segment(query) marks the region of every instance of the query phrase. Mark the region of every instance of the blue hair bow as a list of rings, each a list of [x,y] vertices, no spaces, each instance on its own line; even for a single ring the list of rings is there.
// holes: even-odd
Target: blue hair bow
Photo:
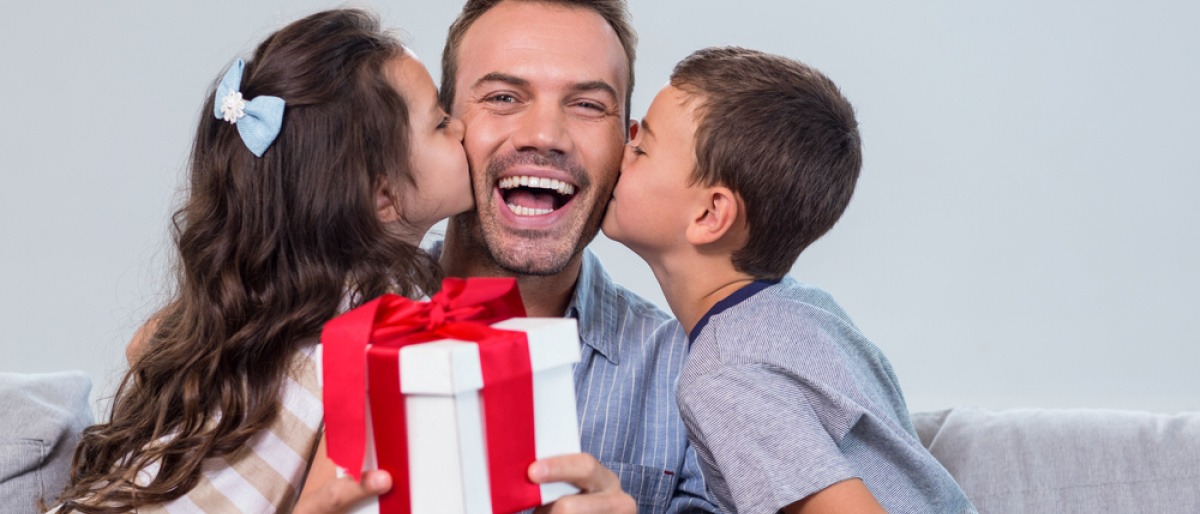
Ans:
[[[240,89],[244,66],[244,60],[239,58],[230,67],[217,87],[214,102],[214,116],[236,125],[242,140],[255,156],[260,157],[278,136],[281,128],[285,101],[279,97],[263,95],[247,102],[243,99]]]

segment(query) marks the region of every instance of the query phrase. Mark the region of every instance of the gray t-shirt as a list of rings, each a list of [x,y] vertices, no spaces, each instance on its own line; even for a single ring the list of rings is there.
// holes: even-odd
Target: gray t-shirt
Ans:
[[[700,458],[706,480],[719,506],[727,513],[769,514],[838,482],[858,476],[889,513],[972,513],[976,511],[949,473],[922,446],[915,433],[897,380],[885,355],[859,332],[842,309],[823,291],[787,278],[778,283],[758,281],[716,304],[693,330],[691,351],[679,378],[677,398],[689,437]]]

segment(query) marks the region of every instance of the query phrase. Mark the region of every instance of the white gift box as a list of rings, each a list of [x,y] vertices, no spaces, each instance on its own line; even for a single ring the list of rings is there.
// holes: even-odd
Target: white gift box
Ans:
[[[404,396],[407,420],[411,498],[411,513],[416,514],[492,514],[481,388],[483,381],[478,346],[472,342],[445,339],[432,342],[405,346],[400,351],[400,389]],[[581,452],[573,380],[573,364],[579,361],[580,352],[576,321],[568,318],[514,318],[493,324],[493,328],[526,332],[532,375],[536,458]],[[578,491],[574,486],[564,483],[540,484],[542,505]],[[364,470],[375,469],[377,461],[368,405],[367,439]],[[373,499],[355,508],[353,514],[382,514],[377,500]]]

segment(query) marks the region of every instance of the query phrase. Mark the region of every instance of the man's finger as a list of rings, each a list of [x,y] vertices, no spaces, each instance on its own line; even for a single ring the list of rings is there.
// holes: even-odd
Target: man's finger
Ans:
[[[596,492],[611,489],[620,489],[619,480],[616,475],[598,462],[592,455],[584,453],[577,453],[546,458],[534,462],[529,469],[529,479],[536,483],[563,482],[571,483],[586,493]]]
[[[636,504],[632,497],[626,494],[617,491],[600,494],[574,495],[561,498],[550,504],[535,510],[535,514],[634,514],[638,511]]]

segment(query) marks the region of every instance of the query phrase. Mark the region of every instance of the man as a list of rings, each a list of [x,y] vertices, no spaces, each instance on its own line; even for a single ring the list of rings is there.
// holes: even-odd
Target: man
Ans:
[[[516,276],[529,315],[578,317],[583,352],[575,376],[583,453],[542,460],[531,465],[529,477],[537,483],[567,481],[581,488],[581,494],[563,498],[537,512],[718,512],[710,501],[674,401],[674,386],[687,346],[678,323],[641,298],[614,284],[585,247],[595,236],[616,180],[628,132],[636,38],[630,25],[624,0],[468,0],[449,32],[443,55],[441,100],[447,110],[466,124],[465,142],[477,209],[451,219],[444,245],[433,249],[449,276]],[[297,508],[298,512],[332,512],[378,490],[387,477],[376,472],[372,482],[334,481]]]
[[[630,128],[628,107],[633,84],[634,36],[623,0],[469,0],[450,30],[443,55],[442,102],[447,110],[466,124],[464,143],[470,165],[477,209],[451,219],[440,260],[449,276],[516,276],[529,315],[578,317],[583,351],[575,375],[584,454],[548,459],[531,465],[530,478],[537,482],[568,481],[580,487],[584,494],[560,499],[545,512],[633,512],[716,512],[708,500],[694,453],[689,449],[674,400],[674,385],[687,346],[678,324],[646,301],[612,283],[594,256],[584,250],[597,232],[614,185]]]

